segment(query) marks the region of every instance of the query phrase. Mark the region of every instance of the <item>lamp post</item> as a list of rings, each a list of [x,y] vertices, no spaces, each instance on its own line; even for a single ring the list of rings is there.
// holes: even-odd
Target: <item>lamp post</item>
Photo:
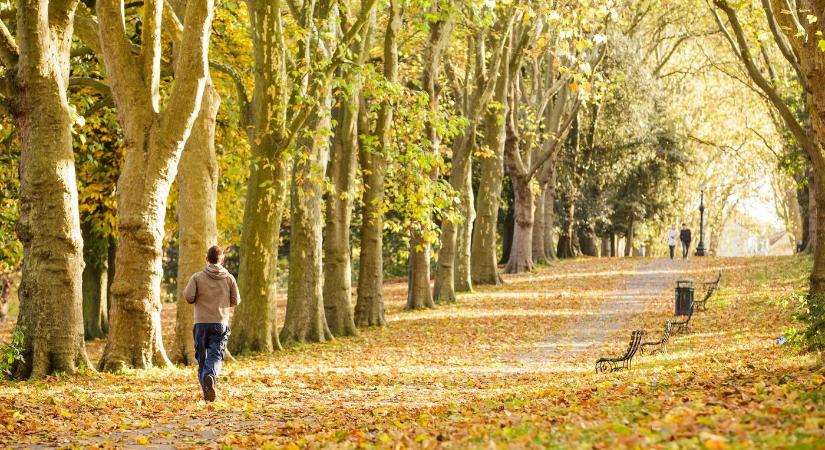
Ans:
[[[705,187],[706,186],[702,185],[701,190],[700,204],[699,208],[700,214],[700,227],[699,242],[695,252],[695,256],[706,256],[704,242],[704,233],[703,229],[704,225],[704,220],[703,216],[705,208],[704,206],[703,199]]]

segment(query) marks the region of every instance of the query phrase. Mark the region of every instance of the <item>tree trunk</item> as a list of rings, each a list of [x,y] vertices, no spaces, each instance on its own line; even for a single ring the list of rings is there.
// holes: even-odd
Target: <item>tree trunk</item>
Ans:
[[[331,79],[319,73],[309,75],[308,85],[318,89],[318,105],[312,113],[305,126],[309,133],[303,133],[298,142],[298,157],[294,163],[290,193],[291,205],[291,217],[288,294],[285,321],[279,339],[285,345],[307,342],[324,342],[333,338],[326,320],[324,297],[323,238],[323,201],[325,173],[330,158],[329,141],[331,126],[332,93],[330,89]],[[319,23],[308,27],[308,34],[300,45],[309,48],[298,50],[305,55],[302,63],[308,66],[315,61],[328,60],[336,44],[333,24],[338,20],[336,6],[327,5],[318,14],[317,20],[313,15],[304,19]],[[351,315],[346,318],[351,324]]]
[[[462,223],[456,223],[448,219],[443,220],[441,235],[441,246],[438,256],[438,263],[434,285],[433,296],[435,303],[451,303],[456,301],[455,291],[456,287],[455,279],[457,258],[458,235],[472,218],[472,208],[471,204],[472,186],[469,186],[470,192],[467,196],[467,186],[471,176],[471,147],[470,140],[474,138],[474,130],[465,130],[465,132],[458,136],[453,146],[453,152],[452,167],[449,180],[453,189],[459,193],[459,201],[458,212],[462,217]]]
[[[609,252],[610,257],[616,257],[618,256],[618,252],[617,237],[615,233],[611,233],[609,237],[610,241],[610,254]]]
[[[472,283],[479,285],[497,285],[501,283],[501,277],[498,271],[497,246],[497,227],[504,169],[504,149],[506,134],[504,126],[504,118],[506,114],[506,107],[486,112],[485,119],[485,140],[491,154],[479,158],[478,162],[480,175],[476,210],[477,214],[473,232],[471,256],[471,273]],[[502,105],[506,104],[509,64],[502,64],[496,86],[495,97]],[[504,251],[509,248],[505,237]]]
[[[171,352],[171,359],[175,362],[186,365],[196,364],[194,349],[193,329],[194,323],[193,306],[187,303],[183,293],[190,277],[204,268],[206,251],[209,247],[218,243],[218,233],[216,219],[218,170],[215,149],[215,126],[221,100],[217,91],[210,80],[205,88],[199,113],[182,153],[177,179],[178,185],[178,201],[177,210],[179,237],[179,246],[175,340],[175,344]]]
[[[232,338],[229,342],[229,348],[233,354],[269,352],[281,349],[276,320],[277,305],[276,301],[279,236],[287,189],[287,159],[279,150],[286,137],[282,126],[274,127],[270,125],[284,123],[288,91],[285,65],[286,51],[282,29],[280,3],[273,3],[263,0],[247,0],[247,6],[249,11],[253,46],[255,83],[251,101],[242,113],[242,125],[247,127],[251,151],[250,170],[243,216],[238,284],[242,301],[235,310],[232,322]]]
[[[385,326],[386,322],[383,297],[383,219],[384,187],[386,167],[386,156],[391,149],[390,132],[393,121],[393,106],[388,100],[382,106],[378,114],[376,134],[381,149],[373,151],[362,144],[360,157],[362,167],[364,188],[361,236],[361,247],[357,299],[355,310],[355,322],[358,327]],[[384,76],[388,82],[395,83],[398,79],[398,33],[400,29],[402,9],[399,0],[391,0],[384,42]]]
[[[332,189],[326,197],[326,219],[323,243],[323,297],[326,320],[330,330],[335,337],[357,335],[351,303],[351,270],[350,226],[357,164],[358,132],[357,124],[360,90],[360,81],[349,80],[351,84],[359,86],[351,88],[345,98],[337,100],[343,105],[338,112],[337,123],[328,170]]]
[[[136,57],[123,24],[121,3],[116,0],[97,1],[101,45],[106,69],[124,136],[126,155],[117,187],[118,229],[117,269],[111,290],[112,306],[109,335],[99,366],[104,370],[117,372],[127,368],[171,367],[162,342],[161,315],[162,247],[168,194],[176,173],[181,153],[197,116],[208,76],[207,58],[213,8],[212,0],[188,1],[186,9],[185,26],[179,39],[179,57],[175,58],[175,82],[164,109],[160,105],[161,30],[159,21],[144,23],[140,55]],[[160,16],[163,3],[146,2],[145,14]]]
[[[547,263],[545,241],[545,226],[544,222],[545,214],[544,210],[545,204],[544,196],[547,190],[547,182],[540,183],[539,191],[536,196],[535,203],[534,220],[532,242],[532,255],[534,264],[543,264]]]
[[[85,336],[86,340],[104,338],[108,330],[108,314],[107,303],[108,285],[107,281],[108,239],[96,235],[90,224],[84,224],[81,228],[84,240],[84,261],[85,265],[82,276],[83,312]]]
[[[532,245],[534,209],[533,200],[534,196],[530,188],[530,182],[526,177],[516,174],[510,175],[514,196],[514,218],[515,224],[510,257],[505,268],[505,273],[518,273],[533,270]]]
[[[165,167],[156,167],[157,161],[145,158],[144,154],[175,153],[172,149],[165,148],[157,129],[147,120],[147,134],[142,136],[135,132],[126,134],[137,138],[131,141],[126,139],[126,156],[117,188],[118,219],[118,246],[116,258],[117,270],[111,291],[113,309],[111,313],[110,333],[100,364],[101,370],[118,372],[126,368],[149,368],[153,366],[171,366],[162,342],[161,313],[162,249],[167,199],[174,175],[177,159],[163,161]]]
[[[310,156],[306,161],[296,161],[293,171],[291,194],[291,230],[290,239],[288,296],[285,321],[280,334],[280,341],[285,345],[308,342],[323,342],[333,338],[326,321],[324,306],[323,288],[322,219],[323,172],[327,162],[328,154],[323,138],[311,137],[302,144]],[[328,120],[321,119],[324,123],[318,122],[317,132],[321,134],[328,125]]]
[[[545,260],[549,262],[557,259],[555,241],[555,194],[556,172],[555,167],[551,171],[550,181],[547,184],[543,198],[544,202],[543,210],[544,214],[543,223],[543,228],[545,247]]]
[[[633,256],[634,234],[635,230],[634,229],[635,224],[633,220],[631,220],[628,225],[627,228],[625,244],[625,252],[624,256],[629,257]]]
[[[808,193],[808,207],[807,211],[808,217],[808,236],[806,248],[807,253],[815,253],[818,243],[818,236],[819,222],[818,212],[819,210],[819,204],[816,197],[816,188],[812,185],[816,183],[815,178],[823,175],[815,175],[812,170],[809,180]]]
[[[366,119],[360,111],[361,104],[362,76],[358,70],[353,70],[344,65],[342,78],[345,80],[342,88],[345,92],[337,100],[339,105],[335,111],[337,125],[335,130],[328,172],[332,189],[326,197],[326,219],[323,244],[324,306],[328,326],[334,336],[353,336],[357,335],[353,314],[352,301],[352,277],[350,235],[350,227],[358,164],[357,160],[359,144],[359,122],[366,125]],[[361,30],[361,37],[351,48],[352,52],[357,55],[359,64],[366,62],[371,44],[371,30],[373,19]]]
[[[515,229],[515,224],[514,201],[512,201],[507,211],[503,225],[504,229],[502,235],[502,255],[497,264],[506,264],[509,260],[512,248]]]
[[[588,225],[577,228],[578,233],[579,247],[583,255],[595,257],[599,257],[599,248],[597,244],[595,232],[591,226]]]
[[[450,11],[444,11],[439,3],[434,3],[432,7],[434,16],[441,16],[429,24],[429,35],[425,50],[422,74],[422,84],[429,97],[428,109],[433,113],[439,112],[439,98],[441,89],[439,85],[439,78],[442,54],[447,49],[452,31],[453,24]],[[435,307],[430,289],[430,243],[425,241],[419,229],[414,225],[411,231],[410,248],[410,259],[408,283],[408,294],[407,309],[414,309]],[[425,127],[427,138],[432,146],[432,150],[435,155],[439,155],[440,137],[437,127],[428,122]],[[434,172],[423,175],[430,177],[434,180],[439,175]]]
[[[603,236],[600,240],[600,257],[607,257],[611,256],[611,243],[609,237]]]
[[[410,240],[410,252],[408,274],[408,291],[406,309],[414,310],[419,309],[434,308],[435,306],[430,287],[430,244],[423,239],[420,232],[412,230]]]
[[[46,0],[19,1],[17,19],[17,35],[20,43],[19,54],[14,54],[17,70],[11,108],[21,141],[19,217],[17,232],[24,251],[21,282],[18,292],[20,306],[17,324],[24,329],[23,356],[12,370],[16,378],[39,378],[55,372],[73,373],[81,366],[90,366],[85,350],[82,307],[82,286],[83,254],[71,134],[72,118],[65,91],[69,76],[69,61],[75,2],[66,2],[63,7],[50,5]]]
[[[458,224],[457,247],[457,252],[455,258],[455,290],[459,292],[468,292],[472,291],[472,276],[471,272],[472,262],[472,239],[474,224],[476,213],[474,206],[474,199],[472,181],[472,152],[474,147],[473,142],[475,139],[475,130],[473,130],[473,136],[470,144],[469,157],[465,171],[464,181],[464,185],[461,189],[459,198],[461,211],[465,219],[462,223]]]

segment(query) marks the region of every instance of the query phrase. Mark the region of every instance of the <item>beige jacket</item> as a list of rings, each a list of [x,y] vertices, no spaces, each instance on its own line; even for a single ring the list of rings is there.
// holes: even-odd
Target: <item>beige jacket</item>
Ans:
[[[215,264],[210,264],[202,271],[192,275],[184,291],[184,296],[187,302],[194,305],[194,323],[221,323],[228,326],[230,314],[230,308],[238,305],[241,301],[236,280],[223,266]]]

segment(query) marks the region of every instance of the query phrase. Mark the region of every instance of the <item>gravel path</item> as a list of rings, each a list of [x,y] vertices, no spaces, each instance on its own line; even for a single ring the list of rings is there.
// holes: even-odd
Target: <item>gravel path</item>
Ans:
[[[675,281],[679,276],[681,261],[672,261],[662,258],[640,258],[636,263],[635,272],[627,277],[621,288],[606,301],[601,302],[595,311],[582,315],[570,325],[548,336],[544,342],[529,351],[518,356],[518,360],[523,363],[574,363],[586,352],[594,346],[602,346],[620,330],[628,326],[627,322],[632,315],[642,311],[652,300],[669,295],[675,285]]]

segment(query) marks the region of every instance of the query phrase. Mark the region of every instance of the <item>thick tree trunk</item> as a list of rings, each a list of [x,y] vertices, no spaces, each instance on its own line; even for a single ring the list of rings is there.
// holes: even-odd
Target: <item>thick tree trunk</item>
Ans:
[[[322,199],[323,189],[320,181],[323,177],[323,169],[326,165],[327,149],[321,148],[310,148],[310,157],[306,162],[295,162],[291,192],[291,233],[290,237],[288,299],[284,326],[280,333],[280,341],[285,345],[308,342],[323,342],[333,338],[327,324],[324,310],[322,248]],[[324,144],[315,144],[310,141],[304,144],[309,147],[316,145],[322,148]],[[317,177],[319,181],[312,181]]]
[[[599,255],[599,248],[596,239],[595,232],[591,226],[577,227],[578,235],[579,247],[582,254],[587,256],[598,257]]]
[[[557,259],[555,241],[555,189],[556,171],[552,168],[551,177],[546,187],[543,198],[544,202],[543,211],[544,215],[543,220],[543,228],[545,251],[545,259],[549,262]]]
[[[69,76],[69,59],[75,3],[69,1],[59,10],[43,0],[29,0],[18,3],[17,36],[20,43],[14,96],[11,100],[12,111],[21,141],[19,216],[17,232],[24,251],[21,282],[18,292],[20,306],[17,324],[24,329],[23,358],[17,362],[12,372],[16,378],[39,378],[55,372],[74,373],[80,366],[90,366],[85,350],[82,307],[82,287],[83,255],[71,134],[72,118],[65,91]]]
[[[544,222],[545,214],[544,210],[545,204],[544,198],[547,188],[547,183],[540,183],[540,187],[535,200],[535,205],[532,244],[532,255],[534,264],[545,264],[547,261],[546,257],[545,234],[545,226]]]
[[[140,57],[135,57],[123,23],[121,3],[116,0],[97,1],[101,46],[113,96],[124,135],[126,154],[117,188],[118,220],[118,249],[116,259],[117,269],[111,290],[112,306],[109,335],[99,366],[106,371],[120,371],[127,368],[171,367],[162,340],[161,317],[162,245],[168,194],[176,173],[181,153],[197,116],[208,76],[207,58],[213,8],[212,0],[188,1],[184,20],[185,26],[179,38],[179,55],[175,60],[175,83],[164,109],[160,104],[161,21],[144,23]],[[145,7],[147,14],[162,14],[162,3],[148,2]]]
[[[616,257],[618,256],[618,252],[617,237],[615,233],[611,233],[609,237],[610,241],[610,254],[609,252],[610,257]]]
[[[287,159],[279,150],[285,138],[283,126],[272,127],[272,123],[279,124],[285,123],[285,107],[288,89],[285,71],[285,47],[281,23],[281,16],[280,3],[272,3],[265,0],[247,0],[251,24],[255,74],[255,84],[251,102],[242,115],[242,124],[247,127],[251,150],[250,172],[243,215],[238,283],[242,301],[235,310],[232,322],[232,338],[229,342],[229,348],[233,354],[268,352],[281,349],[276,320],[276,304],[279,237],[287,189]]]
[[[607,257],[611,256],[611,243],[609,237],[604,236],[600,238],[600,257]]]
[[[452,31],[453,24],[450,11],[444,11],[441,4],[435,2],[432,6],[432,14],[440,17],[429,24],[429,35],[425,50],[422,74],[422,84],[429,97],[428,109],[434,114],[439,110],[439,101],[440,93],[439,78],[442,54],[447,49]],[[435,307],[430,289],[430,244],[424,240],[418,228],[414,225],[411,231],[407,309],[414,309]],[[431,123],[427,123],[425,127],[427,137],[432,147],[432,152],[437,156],[440,152],[439,148],[441,137],[437,128]],[[439,174],[434,172],[422,175],[435,179]]]
[[[455,274],[454,278],[455,288],[456,292],[468,292],[472,291],[472,276],[471,272],[472,262],[472,237],[476,212],[474,206],[474,199],[472,181],[472,153],[474,146],[471,141],[469,150],[470,156],[467,162],[467,166],[465,170],[464,185],[461,189],[459,198],[461,211],[465,219],[462,223],[458,224],[457,247],[457,252],[455,258]],[[475,130],[472,138],[473,142],[475,138]]]
[[[251,164],[242,229],[238,285],[242,301],[235,310],[232,321],[232,338],[229,342],[229,348],[233,354],[252,353],[269,353],[281,348],[276,320],[276,299],[279,235],[285,201],[287,164],[282,158],[270,159],[272,144],[262,141],[262,145],[252,145],[253,160]]]
[[[527,178],[516,174],[511,174],[511,181],[514,194],[514,214],[515,224],[510,257],[505,268],[505,273],[518,273],[533,270],[532,243],[534,211],[533,200],[534,196],[530,188],[530,183]]]
[[[280,334],[282,345],[310,342],[324,342],[333,338],[327,323],[324,306],[323,235],[323,199],[325,170],[329,161],[328,136],[330,132],[331,93],[327,91],[319,99],[320,104],[307,125],[307,129],[312,130],[311,134],[300,139],[298,145],[305,158],[299,158],[294,164],[290,195],[291,203],[291,230],[290,238],[288,295],[285,322]],[[323,80],[313,80],[319,84]]]
[[[480,176],[476,210],[477,214],[473,232],[471,256],[471,273],[472,283],[479,285],[497,285],[501,283],[501,277],[498,271],[497,246],[497,227],[504,169],[504,148],[506,135],[504,125],[505,108],[488,111],[485,117],[485,141],[491,153],[478,159]],[[506,97],[508,64],[503,64],[496,86],[496,99],[504,104]],[[505,249],[509,248],[505,238]]]
[[[410,252],[408,274],[408,288],[406,308],[412,310],[419,309],[434,308],[435,306],[430,287],[430,244],[423,239],[420,233],[415,230],[411,232],[410,243]]]
[[[502,244],[502,255],[497,264],[506,264],[509,260],[512,248],[515,229],[515,223],[514,200],[508,209],[503,223]]]
[[[104,338],[108,330],[108,311],[107,307],[108,287],[108,239],[97,236],[89,224],[84,224],[81,228],[83,233],[84,243],[84,261],[85,265],[82,276],[83,312],[85,336],[86,340]]]
[[[627,231],[625,237],[625,251],[624,256],[629,257],[633,256],[634,238],[635,228],[634,230],[635,224],[632,219],[627,226]]]
[[[384,188],[386,161],[383,153],[375,153],[367,149],[362,149],[361,160],[364,182],[362,223],[361,230],[361,249],[359,259],[359,270],[357,300],[355,308],[355,322],[358,327],[385,326],[386,322],[383,295],[383,218]],[[377,135],[382,143],[382,150],[389,148],[389,125],[392,121],[392,108],[386,104],[380,113]]]
[[[385,326],[386,322],[383,297],[383,219],[384,187],[386,167],[386,155],[390,152],[391,141],[390,131],[393,121],[393,107],[390,102],[384,102],[378,114],[376,129],[376,134],[380,147],[377,151],[372,151],[368,146],[362,145],[360,155],[364,186],[361,237],[361,246],[357,300],[355,310],[355,322],[358,327]],[[384,76],[387,81],[393,83],[398,81],[398,35],[401,25],[402,8],[399,0],[390,0],[388,19],[384,39]]]
[[[217,91],[210,81],[204,90],[201,108],[181,156],[177,178],[178,186],[178,201],[177,210],[179,237],[179,246],[175,340],[175,344],[171,351],[171,359],[175,362],[186,365],[197,364],[194,352],[193,328],[194,324],[193,307],[186,302],[183,292],[191,275],[204,268],[206,251],[209,247],[218,243],[218,233],[216,219],[218,170],[215,149],[215,132],[216,120],[221,100]]]
[[[819,204],[816,197],[816,188],[812,185],[816,183],[813,179],[817,176],[811,173],[808,189],[808,207],[807,211],[808,217],[808,227],[807,225],[808,235],[806,250],[809,253],[814,253],[818,245],[819,223],[820,225],[818,214],[819,208]]]
[[[444,219],[441,232],[441,246],[438,256],[438,263],[434,285],[433,299],[435,303],[450,303],[455,302],[456,285],[455,280],[458,255],[458,235],[472,219],[472,208],[471,203],[472,185],[468,196],[466,190],[471,174],[471,146],[470,141],[474,136],[474,131],[467,130],[457,138],[453,147],[452,170],[450,174],[450,185],[460,194],[458,210],[463,222],[459,223]]]
[[[330,330],[335,337],[357,335],[351,301],[352,296],[350,230],[357,167],[358,129],[361,84],[360,77],[348,80],[349,91],[337,101],[342,105],[336,110],[336,127],[328,170],[328,174],[332,188],[326,199],[326,218],[323,245],[323,273],[324,277],[323,294],[326,319]]]
[[[128,368],[172,367],[162,343],[161,316],[162,247],[164,232],[166,202],[175,172],[178,158],[168,159],[162,162],[164,167],[158,167],[152,158],[145,158],[145,154],[178,153],[171,149],[162,148],[165,144],[151,120],[146,120],[147,135],[141,136],[136,132],[126,134],[138,137],[133,141],[127,140],[126,156],[117,189],[118,215],[118,247],[116,259],[117,269],[111,290],[112,306],[109,337],[100,362],[100,369],[115,372]]]

